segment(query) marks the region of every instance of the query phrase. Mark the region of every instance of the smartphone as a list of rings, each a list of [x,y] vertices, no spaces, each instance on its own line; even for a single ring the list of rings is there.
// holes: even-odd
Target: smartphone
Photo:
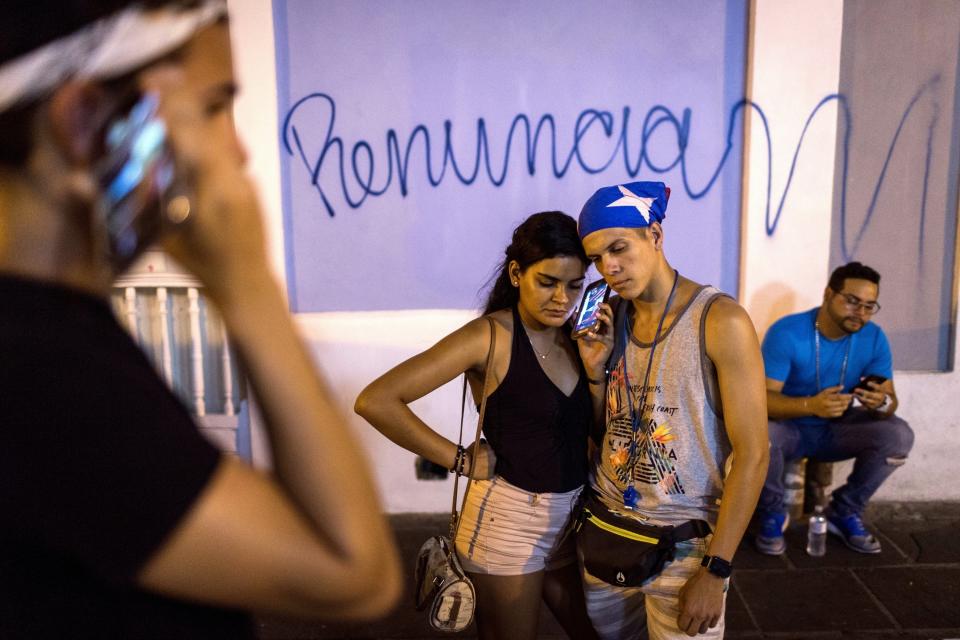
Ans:
[[[585,290],[576,317],[571,337],[576,340],[589,332],[597,330],[601,324],[597,317],[600,305],[609,298],[610,289],[605,280],[601,279],[590,284]]]
[[[174,182],[175,170],[172,153],[167,141],[167,128],[158,113],[159,99],[155,93],[139,93],[123,98],[102,129],[98,162],[95,169],[100,188],[97,206],[99,216],[106,230],[108,258],[118,274],[128,267],[141,252],[159,237],[164,225],[162,205]]]
[[[862,389],[866,391],[873,391],[873,389],[866,383],[870,382],[874,382],[878,384],[884,383],[887,379],[886,377],[878,375],[872,374],[865,377],[859,382],[855,385],[853,389]]]

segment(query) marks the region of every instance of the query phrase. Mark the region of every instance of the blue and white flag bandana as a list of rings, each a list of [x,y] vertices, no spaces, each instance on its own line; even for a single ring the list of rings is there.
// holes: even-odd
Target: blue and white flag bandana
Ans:
[[[664,219],[671,190],[661,182],[634,182],[626,184],[604,187],[595,192],[582,208],[578,222],[578,232],[581,239],[598,230],[609,228],[638,228],[647,227]]]

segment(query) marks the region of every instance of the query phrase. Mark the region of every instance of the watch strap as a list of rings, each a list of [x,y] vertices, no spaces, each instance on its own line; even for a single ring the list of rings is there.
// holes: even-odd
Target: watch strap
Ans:
[[[732,563],[717,556],[705,555],[704,556],[701,562],[701,566],[706,567],[709,572],[722,578],[727,578],[731,575],[733,568]]]

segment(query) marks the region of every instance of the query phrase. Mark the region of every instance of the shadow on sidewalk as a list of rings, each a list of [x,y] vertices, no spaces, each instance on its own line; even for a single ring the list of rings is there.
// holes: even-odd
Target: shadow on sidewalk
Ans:
[[[881,554],[863,555],[848,549],[831,535],[824,558],[811,558],[805,554],[805,522],[793,524],[787,532],[788,551],[783,557],[764,556],[754,550],[748,533],[734,560],[736,568],[727,601],[726,638],[831,639],[873,640],[903,638],[935,640],[960,639],[960,503],[872,503],[864,519],[884,544]],[[412,604],[413,563],[420,546],[428,537],[445,530],[449,514],[403,514],[390,517],[402,555],[407,578],[406,591],[397,609],[384,620],[363,624],[341,624],[260,620],[260,635],[266,640],[301,640],[351,638],[374,639],[414,639],[452,637],[429,629],[424,613],[415,611]],[[546,639],[566,637],[545,606],[541,611],[540,637]],[[453,637],[476,638],[475,627]]]

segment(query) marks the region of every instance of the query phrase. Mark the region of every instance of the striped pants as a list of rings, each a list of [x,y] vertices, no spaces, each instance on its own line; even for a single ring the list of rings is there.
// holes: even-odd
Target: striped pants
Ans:
[[[710,537],[677,543],[675,559],[667,563],[660,574],[638,587],[621,587],[611,585],[589,574],[584,568],[581,557],[580,566],[583,577],[588,615],[602,640],[634,640],[647,637],[651,640],[671,640],[690,639],[676,624],[680,613],[678,599],[680,588],[698,571]],[[717,626],[696,638],[706,640],[723,639],[725,619],[722,615]]]

